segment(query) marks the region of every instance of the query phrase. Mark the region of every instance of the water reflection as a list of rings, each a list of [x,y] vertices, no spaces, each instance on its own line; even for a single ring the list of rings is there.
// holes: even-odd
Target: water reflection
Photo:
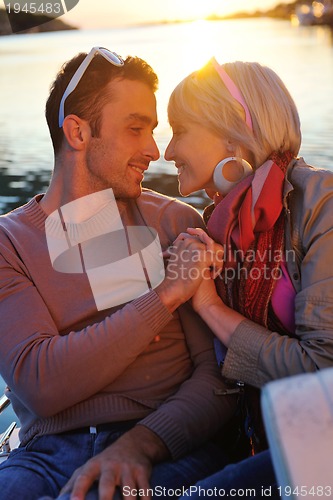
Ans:
[[[28,171],[23,174],[14,174],[10,172],[9,168],[4,167],[0,168],[0,214],[3,214],[29,201],[35,194],[45,192],[49,184],[51,174],[51,170]],[[200,211],[209,203],[209,199],[202,190],[191,197],[184,198],[179,195],[177,179],[175,175],[163,172],[161,173],[155,173],[147,174],[143,186],[148,188],[189,203]]]
[[[44,191],[49,182],[53,160],[52,147],[44,117],[44,108],[49,86],[61,64],[79,51],[88,50],[97,43],[106,46],[116,47],[120,54],[136,54],[148,61],[159,75],[160,85],[157,94],[159,124],[155,132],[155,138],[161,151],[161,158],[149,168],[144,185],[170,196],[179,197],[175,167],[163,160],[163,153],[171,135],[166,115],[168,98],[175,85],[189,72],[198,68],[213,55],[221,62],[232,60],[256,60],[271,67],[282,77],[293,97],[299,110],[302,126],[303,143],[300,153],[308,163],[318,167],[333,169],[332,137],[333,133],[333,102],[331,98],[333,89],[333,32],[326,26],[292,28],[290,22],[263,18],[254,20],[218,21],[143,27],[133,27],[96,31],[85,30],[74,32],[48,33],[25,36],[17,35],[1,38],[0,43],[0,213],[4,213],[29,200],[34,194]],[[201,192],[185,200],[200,209],[209,202]]]
[[[147,188],[152,189],[166,195],[173,197],[190,204],[198,210],[201,211],[208,205],[212,202],[208,197],[204,191],[199,191],[185,198],[180,195],[178,189],[178,183],[175,176],[167,173],[155,174],[150,174],[142,185]]]
[[[14,174],[10,173],[8,168],[2,167],[4,168],[0,168],[0,213],[3,214],[25,203],[34,196],[34,195],[45,191],[49,183],[51,172],[47,170],[35,171],[29,171],[22,175]]]

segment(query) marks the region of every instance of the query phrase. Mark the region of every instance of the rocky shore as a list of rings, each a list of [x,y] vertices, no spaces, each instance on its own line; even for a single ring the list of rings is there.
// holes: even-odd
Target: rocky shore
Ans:
[[[22,13],[15,14],[15,26],[11,25],[7,13],[4,9],[0,8],[0,36],[9,35],[14,33],[21,34],[44,32],[67,30],[78,29],[64,22],[60,19],[50,17],[46,15],[39,15],[21,12]],[[27,26],[33,26],[27,29]]]

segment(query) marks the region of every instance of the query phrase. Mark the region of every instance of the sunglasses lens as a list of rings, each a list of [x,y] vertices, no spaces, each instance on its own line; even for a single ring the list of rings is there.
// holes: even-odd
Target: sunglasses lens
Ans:
[[[122,66],[124,63],[123,59],[119,56],[116,53],[104,48],[100,48],[100,52],[113,64],[118,66]]]

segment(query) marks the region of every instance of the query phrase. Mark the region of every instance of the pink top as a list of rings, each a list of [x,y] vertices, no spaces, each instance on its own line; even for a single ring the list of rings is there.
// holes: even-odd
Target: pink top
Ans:
[[[295,333],[295,300],[296,292],[290,279],[287,268],[286,263],[283,261],[281,265],[282,276],[277,282],[272,295],[271,301],[273,309],[285,328],[291,333]]]

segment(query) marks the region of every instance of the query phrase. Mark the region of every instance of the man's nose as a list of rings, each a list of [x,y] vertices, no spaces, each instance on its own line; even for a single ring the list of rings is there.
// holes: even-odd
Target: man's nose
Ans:
[[[149,156],[151,160],[151,161],[155,161],[159,159],[160,157],[160,153],[154,138],[152,136],[149,142],[146,147],[144,152],[145,156]]]

